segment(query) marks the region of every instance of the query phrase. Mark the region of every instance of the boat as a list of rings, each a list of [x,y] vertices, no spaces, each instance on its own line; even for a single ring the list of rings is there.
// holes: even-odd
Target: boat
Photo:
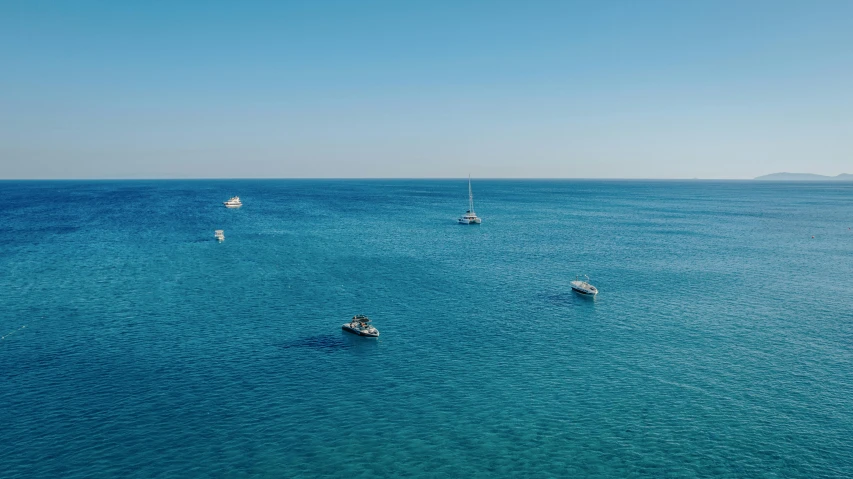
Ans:
[[[585,275],[586,281],[579,280],[579,276],[576,276],[576,280],[571,282],[571,286],[572,290],[582,295],[595,296],[598,294],[598,289],[594,286],[589,283],[589,277]]]
[[[372,337],[379,337],[379,331],[374,327],[369,324],[371,320],[366,315],[355,315],[350,322],[342,325],[342,329],[347,332],[361,336]]]
[[[467,225],[472,224],[480,224],[481,220],[474,211],[473,200],[473,196],[472,192],[470,174],[469,176],[469,208],[463,216],[458,219],[458,223]]]
[[[220,242],[224,241],[225,237],[224,236],[224,230],[215,230],[215,238]]]
[[[227,208],[238,208],[242,206],[242,202],[241,202],[239,197],[237,196],[236,196],[231,198],[227,201],[223,203]]]

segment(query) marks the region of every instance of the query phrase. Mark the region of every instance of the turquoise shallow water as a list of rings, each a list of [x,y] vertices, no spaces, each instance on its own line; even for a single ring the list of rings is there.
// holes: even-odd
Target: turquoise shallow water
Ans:
[[[0,412],[0,478],[197,477],[852,477],[853,469],[853,229],[853,185],[722,182],[474,181],[480,226],[457,226],[454,219],[466,209],[465,181],[304,181],[0,182]],[[346,335],[339,326],[356,312],[371,315],[382,334],[378,341]],[[588,273],[602,292],[595,301],[573,295],[568,286],[576,273]],[[246,204],[241,210],[225,210],[220,202],[238,193]],[[225,229],[226,242],[217,244],[212,230]]]

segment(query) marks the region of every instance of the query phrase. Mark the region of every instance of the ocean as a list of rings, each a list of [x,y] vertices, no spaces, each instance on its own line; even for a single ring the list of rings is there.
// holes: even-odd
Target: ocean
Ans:
[[[467,209],[467,180],[3,181],[0,188],[0,478],[13,478],[608,477],[853,478],[853,184],[684,181],[473,180],[478,226],[458,226],[455,219]],[[382,334],[378,339],[356,337],[340,329],[354,314],[367,314]],[[572,294],[569,283],[581,273],[601,290],[595,299]],[[237,194],[245,205],[226,210],[221,203]],[[224,229],[225,242],[214,240],[215,229]]]

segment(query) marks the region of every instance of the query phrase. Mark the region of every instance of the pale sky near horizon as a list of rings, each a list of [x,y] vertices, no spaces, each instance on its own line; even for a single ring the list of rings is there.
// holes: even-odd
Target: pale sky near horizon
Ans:
[[[824,174],[853,173],[853,0],[654,1],[317,1],[53,2],[0,0],[0,178],[388,177],[432,177],[639,178],[747,178],[783,170]]]

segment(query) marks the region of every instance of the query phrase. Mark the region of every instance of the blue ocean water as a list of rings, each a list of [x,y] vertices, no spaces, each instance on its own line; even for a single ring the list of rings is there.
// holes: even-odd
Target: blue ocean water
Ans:
[[[467,185],[463,180],[0,182],[0,478],[498,477],[853,477],[853,185],[812,183],[585,181],[474,181],[474,194],[482,226],[458,226],[454,221],[467,207]],[[369,314],[382,334],[378,340],[353,337],[339,327],[355,313]],[[572,295],[568,285],[577,273],[588,273],[601,292],[596,300]],[[227,210],[220,202],[239,194],[245,207]],[[213,230],[225,229],[226,242],[216,243]]]

